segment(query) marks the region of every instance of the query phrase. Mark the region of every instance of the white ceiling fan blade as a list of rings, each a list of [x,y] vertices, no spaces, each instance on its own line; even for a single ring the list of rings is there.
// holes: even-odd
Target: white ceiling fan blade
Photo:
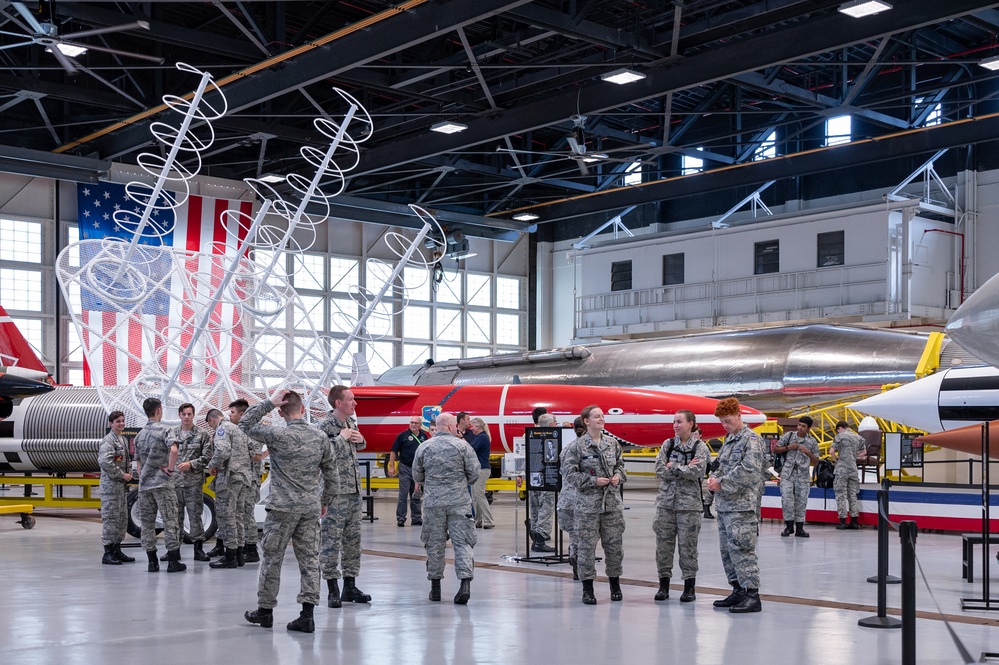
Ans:
[[[130,23],[69,33],[60,36],[64,39],[74,39],[110,33],[127,31],[135,29],[140,29],[149,30],[149,23],[146,21],[138,21]]]
[[[28,41],[12,44],[0,46],[0,51],[9,49],[22,46],[30,45],[34,43],[33,41]]]
[[[585,144],[580,143],[575,136],[567,136],[566,140],[570,147],[571,153],[575,155],[585,155],[586,151]]]
[[[31,27],[35,34],[46,34],[40,23],[31,12],[23,3],[17,2],[12,2],[11,5]]]
[[[27,38],[29,36],[22,33],[17,33],[0,30],[0,34],[5,35],[23,38]]]
[[[60,40],[60,43],[68,45],[76,46],[90,50],[119,55],[138,59],[159,64],[164,62],[163,58],[105,47],[90,44]]]

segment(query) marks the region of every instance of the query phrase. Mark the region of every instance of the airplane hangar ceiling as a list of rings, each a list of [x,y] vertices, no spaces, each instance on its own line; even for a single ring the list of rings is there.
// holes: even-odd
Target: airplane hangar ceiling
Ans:
[[[318,115],[343,111],[331,87],[344,88],[369,109],[376,127],[348,184],[349,205],[388,215],[401,204],[419,203],[495,237],[532,227],[511,217],[527,210],[546,222],[597,223],[631,206],[728,190],[744,194],[765,182],[843,168],[847,163],[922,156],[941,148],[984,143],[997,137],[997,73],[978,64],[998,52],[999,4],[974,0],[894,0],[892,10],[857,20],[836,10],[845,0],[687,0],[670,3],[647,0],[470,0],[227,2],[0,2],[0,170],[87,180],[112,161],[130,163],[151,146],[149,128],[163,94],[186,94],[197,82],[173,66],[184,61],[223,82],[230,114],[215,123],[216,143],[205,155],[202,174],[234,179],[304,170],[298,151],[304,145],[324,146],[311,121]],[[846,114],[854,117],[854,138],[879,138],[820,153],[827,118]],[[71,58],[45,51],[46,38],[105,48]],[[619,86],[600,77],[623,68],[645,75],[643,79]],[[704,173],[680,179],[683,155],[704,160]],[[447,135],[429,131],[432,124],[455,120],[467,129]],[[641,173],[642,186],[621,187],[627,173]],[[769,147],[783,159],[755,159]]]

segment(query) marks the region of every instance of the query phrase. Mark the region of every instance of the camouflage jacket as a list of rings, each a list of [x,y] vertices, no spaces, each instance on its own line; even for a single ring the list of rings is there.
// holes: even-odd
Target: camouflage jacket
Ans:
[[[718,512],[726,512],[757,511],[759,498],[763,489],[762,470],[766,458],[761,437],[744,425],[738,432],[726,436],[718,457],[719,469],[710,475],[720,481],[720,489],[716,493],[715,505]]]
[[[203,485],[206,470],[209,466],[213,451],[212,440],[208,433],[195,427],[185,432],[178,426],[171,428],[170,441],[178,443],[178,452],[177,463],[190,462],[192,466],[187,472],[175,472],[175,486],[180,487],[194,487]]]
[[[316,425],[327,436],[331,444],[334,461],[334,494],[360,494],[360,478],[357,460],[357,451],[363,450],[367,444],[364,440],[357,444],[352,444],[345,438],[340,436],[340,431],[345,428],[357,429],[357,422],[355,417],[348,417],[344,422],[331,413],[328,417]]]
[[[99,445],[98,460],[101,471],[100,488],[108,490],[121,487],[124,482],[123,474],[130,472],[131,464],[128,443],[124,436],[118,436],[110,431],[101,441]]]
[[[787,451],[780,474],[782,479],[810,478],[810,458],[801,449]],[[817,441],[809,435],[802,438],[794,431],[784,433],[778,442],[777,446],[784,447],[796,443],[806,448],[817,457],[819,453]]]
[[[474,451],[464,439],[452,435],[446,431],[440,431],[417,448],[412,469],[415,481],[424,484],[423,506],[432,508],[442,506],[466,506],[471,511],[471,498],[467,487],[479,478],[480,465]]]
[[[865,450],[866,442],[860,435],[850,430],[845,430],[834,438],[831,449],[837,451],[838,459],[835,469],[835,476],[856,474],[858,469],[857,460],[860,451]]]
[[[268,399],[249,408],[244,414],[239,423],[240,430],[268,447],[271,471],[270,477],[270,491],[266,509],[319,517],[322,507],[329,505],[333,497],[335,471],[329,438],[321,431],[302,420],[292,420],[284,427],[267,426],[260,423],[261,419],[275,407]]]
[[[693,433],[685,444],[677,437],[664,441],[657,456],[655,467],[656,474],[660,481],[656,504],[658,509],[674,510],[703,511],[701,485],[710,456],[710,451],[697,433]],[[666,468],[669,462],[673,463],[672,468]],[[696,458],[697,464],[690,464]]]
[[[148,421],[135,438],[135,448],[136,458],[140,467],[139,491],[168,487],[173,487],[173,480],[172,473],[165,470],[169,463],[170,447],[169,443],[170,427],[160,421]]]
[[[618,474],[621,484],[627,481],[623,460],[621,447],[616,439],[604,433],[599,444],[595,443],[587,431],[574,445],[569,447],[563,460],[561,470],[564,481],[573,486],[577,492],[575,507],[576,512],[597,513],[623,510],[623,502],[619,485],[597,486],[596,478],[610,478]]]
[[[242,428],[242,421],[239,427],[227,420],[223,420],[216,431],[213,446],[213,453],[209,466],[217,470],[216,481],[216,488],[221,489],[230,483],[239,483],[246,486],[250,486],[252,482],[251,457],[255,444]]]

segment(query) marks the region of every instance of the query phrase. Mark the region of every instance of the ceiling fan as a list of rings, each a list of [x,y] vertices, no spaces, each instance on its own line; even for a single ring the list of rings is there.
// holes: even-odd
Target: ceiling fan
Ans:
[[[35,44],[44,46],[46,51],[51,53],[68,73],[75,74],[79,69],[72,59],[90,50],[98,51],[162,64],[162,58],[74,41],[81,38],[104,34],[140,29],[148,30],[150,26],[147,21],[136,21],[124,24],[74,32],[60,35],[55,21],[54,2],[48,3],[49,15],[48,20],[39,21],[31,11],[21,2],[8,3],[20,16],[23,22],[19,21],[16,16],[8,15],[10,19],[29,34],[11,32],[0,30],[0,34],[23,38],[28,40],[12,44],[0,45],[0,51]]]
[[[583,129],[588,118],[577,113],[570,117],[573,124],[571,131],[563,138],[568,146],[568,150],[553,151],[516,150],[500,146],[496,151],[517,154],[525,154],[574,160],[581,174],[585,176],[589,176],[588,164],[603,161],[633,161],[629,159],[614,159],[608,153],[617,150],[635,150],[632,146],[614,149],[609,151],[589,152],[586,145],[586,137]]]

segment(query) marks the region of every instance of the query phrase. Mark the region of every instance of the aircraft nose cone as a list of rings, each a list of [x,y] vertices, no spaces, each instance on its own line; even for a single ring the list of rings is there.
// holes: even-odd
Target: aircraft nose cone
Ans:
[[[851,408],[859,412],[930,432],[938,432],[943,429],[939,413],[939,403],[940,385],[944,374],[936,374],[851,404]]]
[[[19,397],[26,397],[45,393],[55,389],[54,387],[46,383],[18,376],[4,373],[6,374],[0,374],[0,396],[12,398]]]

